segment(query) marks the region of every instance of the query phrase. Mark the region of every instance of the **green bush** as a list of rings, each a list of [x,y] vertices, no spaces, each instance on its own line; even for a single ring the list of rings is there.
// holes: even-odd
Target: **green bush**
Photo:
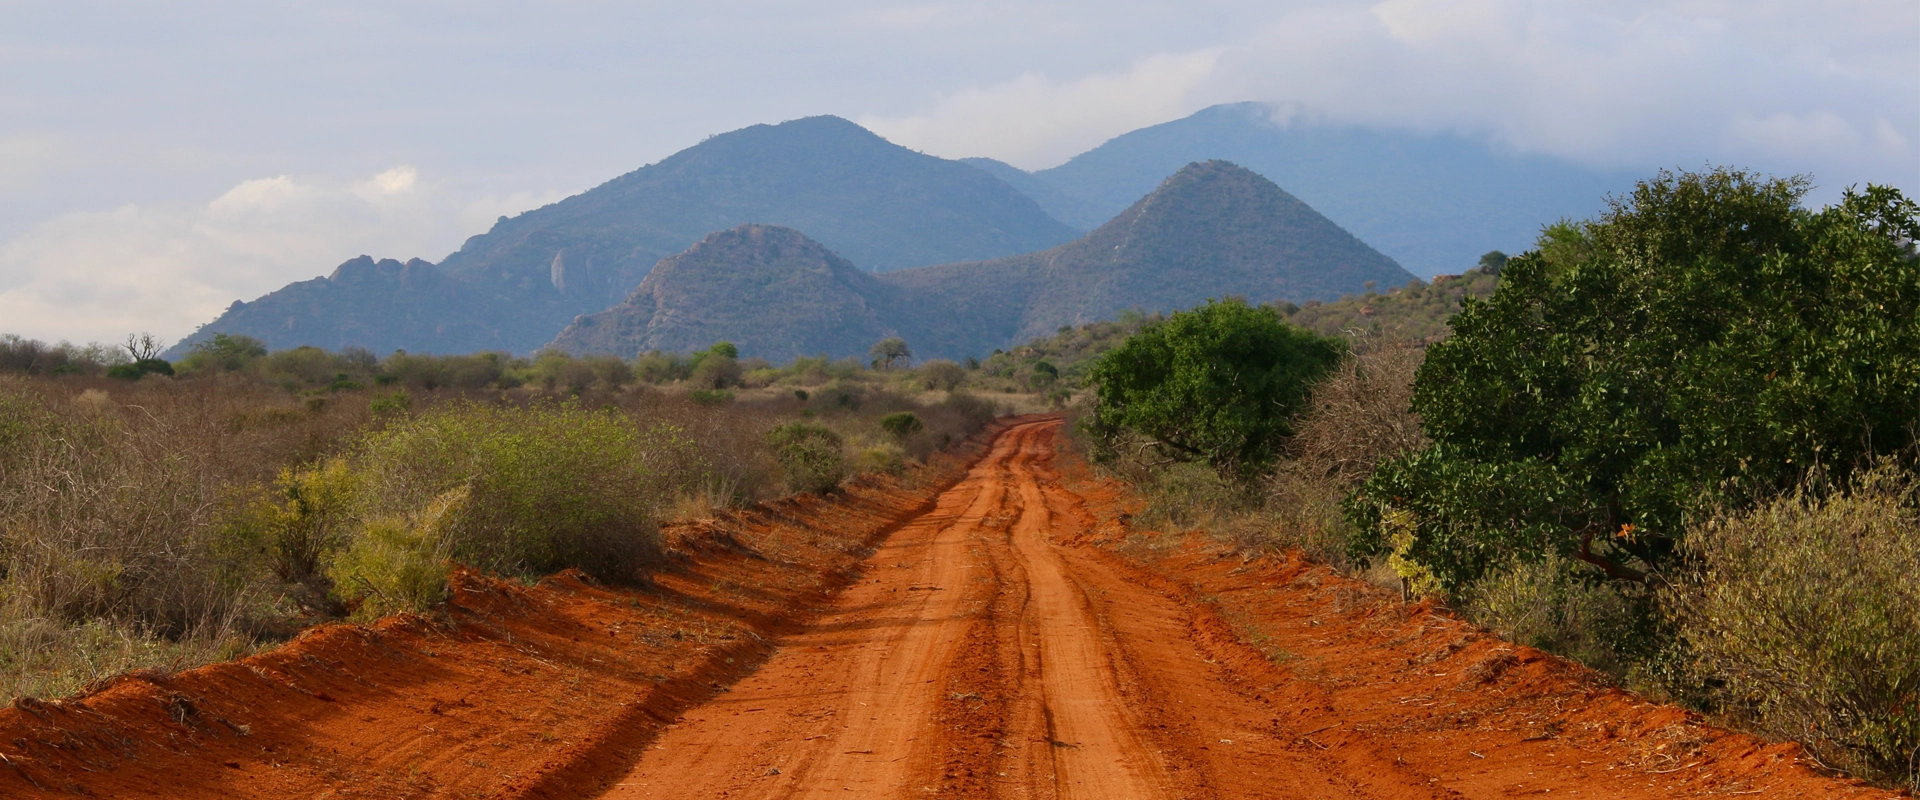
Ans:
[[[470,502],[470,487],[462,486],[442,494],[416,513],[383,517],[367,521],[344,549],[334,552],[328,565],[328,575],[334,583],[335,593],[352,607],[354,618],[365,621],[404,611],[423,612],[444,599],[456,535],[454,527]]]
[[[489,571],[535,577],[573,566],[603,580],[627,581],[658,552],[657,512],[671,497],[670,479],[698,478],[666,474],[665,463],[698,467],[689,442],[677,429],[665,426],[642,428],[612,411],[585,411],[571,405],[506,408],[461,404],[433,411],[373,435],[356,459],[364,489],[363,518],[371,520],[412,514],[462,486],[469,494],[448,523],[453,559]]]
[[[1028,386],[1037,391],[1044,391],[1052,387],[1059,379],[1059,371],[1053,364],[1041,359],[1030,366],[1027,381]]]
[[[886,432],[897,439],[905,439],[925,429],[925,425],[917,415],[912,412],[903,411],[885,415],[879,420],[880,427]]]
[[[922,363],[916,371],[918,379],[927,390],[952,391],[966,381],[967,371],[957,363],[946,359],[932,359]]]
[[[906,453],[897,445],[889,443],[862,448],[855,454],[853,469],[858,472],[865,473],[899,474],[906,468]]]
[[[411,388],[430,390],[441,388],[474,389],[489,387],[507,388],[518,383],[518,379],[508,373],[515,360],[508,354],[491,352],[454,356],[417,355],[397,351],[382,363],[382,373]]]
[[[312,346],[303,346],[240,362],[243,366],[249,364],[264,378],[271,382],[307,386],[351,382],[349,372],[356,369],[347,357]],[[224,368],[219,371],[234,371]]]
[[[767,442],[790,490],[796,492],[826,493],[836,488],[847,474],[841,437],[825,427],[816,424],[796,422],[776,426],[767,434]]]
[[[1920,422],[1920,264],[1911,245],[1920,232],[1916,206],[1891,188],[1871,187],[1817,213],[1797,206],[1807,183],[1723,170],[1702,174],[1663,175],[1641,184],[1596,221],[1550,228],[1535,250],[1506,262],[1490,300],[1465,299],[1451,338],[1430,348],[1415,385],[1413,406],[1433,444],[1383,465],[1348,508],[1358,530],[1353,555],[1362,559],[1387,552],[1385,511],[1402,508],[1417,517],[1410,557],[1432,570],[1445,592],[1455,592],[1514,558],[1578,557],[1624,580],[1668,568],[1689,521],[1714,504],[1783,492],[1816,462],[1849,468],[1867,454],[1904,452]]]
[[[106,371],[106,377],[129,380],[136,380],[150,374],[156,374],[170,376],[176,373],[169,362],[156,358],[139,359],[131,363],[115,365]]]
[[[1097,388],[1089,425],[1098,438],[1114,443],[1124,430],[1146,437],[1170,457],[1206,462],[1243,480],[1252,480],[1272,464],[1283,438],[1291,433],[1290,420],[1306,401],[1311,386],[1342,359],[1345,344],[1283,322],[1274,309],[1231,300],[1180,313],[1145,327],[1096,361],[1086,380]]]
[[[210,338],[192,345],[181,361],[181,369],[189,374],[205,372],[238,372],[246,369],[256,361],[266,356],[268,352],[263,342],[253,337],[235,334],[214,333]]]
[[[396,391],[395,392],[377,395],[369,403],[369,411],[376,415],[398,414],[407,411],[411,405],[411,398],[405,391]]]
[[[1920,747],[1920,553],[1920,509],[1916,509],[1915,477],[1885,464],[1855,477],[1852,492],[1835,491],[1815,478],[1788,495],[1746,511],[1722,513],[1691,530],[1682,552],[1697,567],[1668,594],[1699,681],[1718,688],[1713,698],[1728,712],[1748,718],[1768,734],[1801,740],[1826,762],[1887,783],[1920,790],[1914,762]]]

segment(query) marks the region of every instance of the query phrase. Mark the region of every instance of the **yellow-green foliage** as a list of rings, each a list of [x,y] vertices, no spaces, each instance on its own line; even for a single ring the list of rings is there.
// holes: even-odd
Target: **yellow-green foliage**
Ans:
[[[905,468],[906,454],[899,445],[892,443],[884,443],[862,448],[856,453],[853,464],[853,471],[858,472],[897,474]]]
[[[605,580],[631,580],[658,549],[657,512],[675,494],[676,482],[697,485],[703,480],[702,462],[682,431],[669,425],[646,426],[614,411],[588,411],[569,404],[517,408],[455,403],[373,435],[356,459],[364,481],[364,508],[369,519],[413,512],[458,487],[470,487],[470,495],[450,524],[454,559],[486,570],[534,577],[573,566]]]
[[[1389,540],[1393,549],[1387,560],[1388,564],[1403,581],[1409,596],[1418,598],[1443,596],[1442,588],[1429,569],[1412,558],[1407,552],[1415,540],[1418,520],[1410,511],[1395,509],[1383,513],[1382,524],[1390,531]]]
[[[1671,592],[1672,604],[1700,678],[1722,685],[1717,701],[1772,734],[1800,739],[1828,762],[1889,783],[1920,789],[1914,761],[1920,748],[1920,567],[1920,509],[1916,509],[1916,477],[1884,466],[1858,477],[1851,491],[1839,492],[1812,481],[1794,493],[1741,514],[1722,514],[1689,532],[1684,551],[1700,569]]]
[[[270,554],[273,571],[283,580],[298,581],[316,573],[326,555],[345,541],[353,524],[359,479],[345,459],[334,457],[311,469],[283,470],[274,485],[275,496],[256,496],[231,520],[238,534],[258,541]]]
[[[360,528],[348,547],[333,554],[327,569],[338,596],[350,604],[355,619],[370,620],[391,613],[426,610],[445,597],[456,520],[466,509],[470,496],[469,487],[461,486],[441,494],[416,513],[391,515],[369,520]]]
[[[777,426],[768,433],[767,442],[790,491],[824,493],[836,488],[847,472],[843,451],[843,440],[837,433],[817,424],[795,422]]]

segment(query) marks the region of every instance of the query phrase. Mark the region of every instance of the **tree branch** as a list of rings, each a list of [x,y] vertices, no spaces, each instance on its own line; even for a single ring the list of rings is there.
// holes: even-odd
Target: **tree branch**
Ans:
[[[1647,577],[1645,573],[1616,563],[1606,557],[1593,553],[1591,549],[1591,541],[1593,537],[1593,530],[1590,526],[1581,533],[1581,545],[1575,556],[1583,561],[1599,567],[1611,578],[1617,580],[1644,583]]]

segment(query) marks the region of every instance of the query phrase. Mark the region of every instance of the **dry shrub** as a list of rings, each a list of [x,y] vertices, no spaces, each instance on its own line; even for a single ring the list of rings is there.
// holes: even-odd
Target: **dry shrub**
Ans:
[[[0,690],[29,695],[60,693],[130,667],[169,667],[233,649],[233,642],[247,640],[276,590],[274,577],[259,553],[228,537],[225,515],[236,487],[265,484],[283,467],[326,452],[367,420],[364,404],[332,403],[310,411],[277,390],[216,380],[185,382],[151,378],[132,383],[63,379],[0,379],[0,576]]]
[[[1886,464],[1858,475],[1847,492],[1810,480],[1793,493],[1743,513],[1723,513],[1692,529],[1684,544],[1684,553],[1696,570],[1667,594],[1701,682],[1720,687],[1713,698],[1732,716],[1770,734],[1801,741],[1827,763],[1891,785],[1920,789],[1920,587],[1920,509],[1916,509],[1916,476]]]
[[[1426,445],[1417,416],[1411,412],[1412,381],[1424,357],[1424,350],[1409,346],[1384,346],[1365,350],[1346,361],[1316,385],[1280,464],[1269,481],[1267,503],[1277,521],[1276,544],[1299,548],[1317,560],[1337,565],[1344,565],[1349,528],[1340,506],[1383,460]]]
[[[946,359],[931,359],[921,364],[915,371],[916,378],[925,389],[951,392],[967,380],[967,371],[957,363]]]
[[[188,378],[118,381],[80,376],[0,377],[0,693],[57,696],[130,669],[185,667],[224,657],[346,611],[330,594],[355,602],[359,616],[431,606],[443,590],[448,558],[523,576],[574,565],[613,580],[629,577],[653,553],[656,520],[670,507],[692,514],[768,499],[786,490],[766,437],[772,427],[803,415],[832,430],[872,469],[892,470],[964,439],[995,418],[995,404],[965,395],[905,395],[856,380],[858,365],[819,362],[819,379],[836,383],[811,403],[785,393],[702,407],[678,393],[622,385],[627,367],[608,360],[554,361],[554,391],[580,391],[573,406],[555,406],[542,391],[544,379],[516,388],[515,362],[498,354],[448,357],[393,356],[375,390],[342,380],[309,391],[275,384],[281,374],[209,371]],[[274,362],[316,381],[340,364],[303,351]],[[925,426],[902,438],[882,431],[880,417],[911,411]],[[346,353],[356,375],[372,368]],[[451,492],[467,492],[464,504],[444,502]]]
[[[781,419],[792,415],[788,400],[769,405],[741,403],[709,405],[657,391],[645,390],[629,394],[619,402],[621,409],[644,424],[673,426],[698,445],[697,451],[678,453],[685,460],[660,463],[663,473],[671,482],[676,506],[708,509],[740,506],[778,496],[781,490],[780,470],[769,455],[765,442],[766,432]]]
[[[796,422],[775,427],[767,434],[767,445],[778,463],[789,490],[795,492],[826,493],[837,487],[847,474],[842,437],[819,424]]]
[[[614,410],[586,411],[573,404],[504,407],[462,403],[429,412],[373,436],[354,460],[360,492],[360,538],[389,527],[418,528],[417,515],[442,513],[452,518],[443,526],[451,540],[449,551],[457,561],[490,571],[533,578],[573,566],[601,580],[631,581],[658,550],[658,514],[671,500],[673,471],[698,464],[691,440],[670,425],[641,425]],[[465,491],[465,501],[441,512],[429,512],[456,491]],[[381,520],[406,519],[404,525]]]
[[[1469,619],[1511,641],[1559,654],[1611,675],[1626,675],[1640,661],[1638,652],[1620,648],[1648,640],[1643,628],[1652,598],[1643,585],[1609,583],[1596,569],[1554,554],[1542,560],[1520,561],[1477,582],[1466,593],[1461,610]]]

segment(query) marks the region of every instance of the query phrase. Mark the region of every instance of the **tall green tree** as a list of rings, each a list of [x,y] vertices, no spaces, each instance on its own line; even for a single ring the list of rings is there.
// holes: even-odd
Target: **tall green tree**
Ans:
[[[1891,188],[1870,186],[1817,213],[1800,206],[1808,182],[1723,169],[1705,173],[1661,174],[1618,200],[1597,220],[1551,227],[1534,250],[1506,262],[1498,290],[1486,301],[1466,300],[1449,339],[1432,347],[1416,381],[1413,404],[1433,444],[1382,466],[1348,506],[1363,534],[1354,540],[1355,555],[1367,558],[1391,549],[1429,569],[1445,591],[1457,590],[1500,563],[1558,553],[1586,560],[1617,578],[1635,579],[1668,565],[1689,519],[1711,504],[1739,504],[1786,489],[1816,465],[1844,474],[1872,454],[1910,453],[1920,421],[1920,226],[1915,204]]]
[[[1284,322],[1272,307],[1252,307],[1236,298],[1171,315],[1164,321],[1150,324],[1098,360],[1088,373],[1087,383],[1096,387],[1094,411],[1088,428],[1111,443],[1126,430],[1145,437],[1173,458],[1203,461],[1244,479],[1252,479],[1271,465],[1284,438],[1291,433],[1290,421],[1303,405],[1313,384],[1345,356],[1345,344]]]

